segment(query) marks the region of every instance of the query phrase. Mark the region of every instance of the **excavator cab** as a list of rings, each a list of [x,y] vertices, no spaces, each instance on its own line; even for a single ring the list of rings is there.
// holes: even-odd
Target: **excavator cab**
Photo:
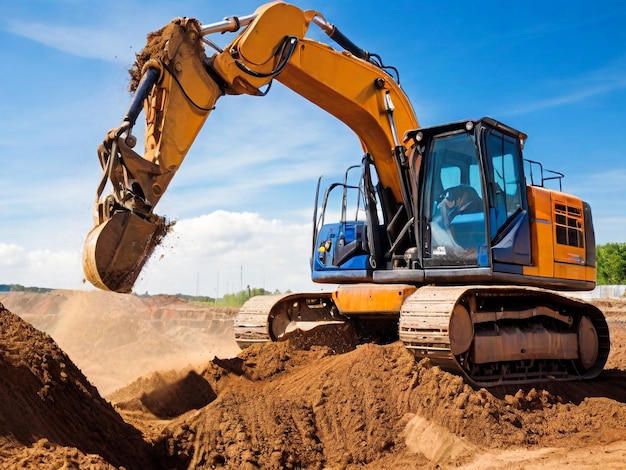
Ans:
[[[348,174],[359,167],[353,166],[347,170],[343,183],[333,183],[327,189],[321,204],[316,200],[315,208],[321,207],[321,217],[315,216],[312,262],[313,280],[318,282],[355,281],[371,281],[376,270],[401,270],[412,269],[422,273],[431,269],[467,267],[490,271],[493,263],[519,265],[530,264],[530,230],[522,154],[524,134],[488,118],[475,121],[463,121],[408,132],[405,139],[414,143],[414,148],[411,177],[417,182],[413,186],[420,193],[413,195],[416,203],[412,238],[418,242],[407,250],[406,244],[400,249],[389,249],[396,244],[387,237],[381,220],[390,220],[393,214],[379,217],[388,208],[380,204],[384,192],[373,183],[373,172],[367,156],[362,161],[360,182],[349,185]],[[341,191],[341,221],[325,223],[331,193]],[[357,200],[354,218],[346,218],[350,200]],[[351,192],[357,197],[348,197]]]
[[[423,160],[422,190],[419,222],[423,251],[423,267],[428,268],[463,266],[488,267],[495,263],[522,265],[530,264],[530,229],[523,167],[522,148],[526,135],[488,118],[477,121],[466,121],[416,131],[408,134],[418,143],[418,157]]]
[[[359,166],[348,167],[343,182],[330,184],[319,202],[319,182],[315,207],[320,207],[320,216],[315,215],[312,257],[312,278],[318,282],[352,281],[356,282],[371,281],[376,270],[416,269],[421,272],[431,269],[467,267],[490,271],[492,263],[523,265],[530,263],[530,232],[522,153],[525,135],[489,118],[476,121],[465,121],[411,131],[405,137],[415,144],[411,176],[416,182],[416,203],[412,239],[420,241],[410,248],[390,249],[395,243],[386,236],[385,225],[380,221],[391,219],[392,213],[379,217],[387,208],[380,204],[382,191],[374,184],[371,166],[367,155],[363,160],[359,182],[350,184],[349,173],[355,173]],[[342,214],[340,222],[325,222],[326,215],[331,209]],[[339,208],[329,205],[333,194],[339,193]],[[415,252],[421,244],[421,252]]]
[[[408,283],[416,285],[438,282],[443,284],[476,283],[532,285],[553,289],[582,290],[593,288],[595,281],[595,244],[589,204],[573,196],[545,187],[544,183],[551,179],[537,163],[523,159],[525,134],[490,118],[481,118],[408,131],[403,140],[410,147],[401,168],[410,189],[403,203],[385,197],[388,193],[377,178],[374,166],[367,155],[363,160],[359,182],[348,184],[348,172],[343,182],[330,185],[321,204],[321,217],[316,217],[312,255],[312,278],[315,282],[334,283],[374,282],[379,284]],[[325,222],[330,192],[341,190],[341,221]],[[346,217],[350,191],[356,194],[358,202],[354,218]],[[524,176],[530,167],[529,182]],[[392,232],[392,226],[402,227]]]

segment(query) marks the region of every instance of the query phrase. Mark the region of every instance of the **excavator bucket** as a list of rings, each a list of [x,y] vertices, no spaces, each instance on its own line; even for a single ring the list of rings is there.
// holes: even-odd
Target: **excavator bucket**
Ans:
[[[108,220],[92,229],[85,240],[83,255],[83,267],[86,279],[98,288],[123,293],[130,292],[143,267],[156,247],[167,232],[167,226],[160,217],[155,223],[142,218],[129,211],[116,213]]]

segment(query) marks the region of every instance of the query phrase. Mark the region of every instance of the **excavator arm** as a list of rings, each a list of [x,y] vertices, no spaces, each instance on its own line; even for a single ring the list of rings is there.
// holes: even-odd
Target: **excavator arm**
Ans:
[[[380,184],[392,194],[394,202],[411,215],[411,190],[401,172],[408,171],[404,143],[399,136],[419,126],[410,102],[379,57],[359,48],[318,12],[302,10],[284,2],[271,2],[260,7],[251,15],[228,18],[218,23],[203,25],[195,19],[177,18],[157,32],[151,33],[131,72],[131,91],[136,92],[120,126],[108,132],[97,153],[104,173],[97,190],[94,217],[94,227],[86,238],[83,257],[85,276],[95,287],[118,292],[129,292],[154,249],[168,231],[170,224],[154,213],[154,209],[185,157],[208,116],[221,96],[244,94],[259,96],[266,95],[274,79],[336,117],[353,130],[376,168]],[[142,109],[145,114],[146,126],[143,156],[134,151],[136,139],[131,132]],[[339,50],[304,37],[312,23],[346,50]],[[210,40],[211,33],[237,33],[234,39],[223,51]],[[205,43],[216,49],[210,59],[205,52]],[[112,192],[103,197],[104,188],[110,183]]]

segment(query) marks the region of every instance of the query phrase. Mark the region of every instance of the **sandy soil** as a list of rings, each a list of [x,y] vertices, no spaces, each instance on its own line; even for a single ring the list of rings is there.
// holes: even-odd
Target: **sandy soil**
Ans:
[[[57,291],[45,294],[0,293],[0,361],[0,468],[85,468],[98,469],[233,468],[392,469],[403,468],[522,469],[571,467],[593,469],[623,468],[626,457],[626,367],[626,301],[612,300],[596,302],[608,317],[613,349],[605,371],[594,381],[474,390],[459,378],[423,361],[419,363],[398,343],[384,346],[366,344],[339,355],[332,349],[296,341],[255,346],[240,352],[232,338],[232,311],[210,309],[166,297],[143,298],[97,292]]]
[[[232,317],[237,314],[235,309],[209,309],[200,305],[191,304],[171,296],[142,297],[99,291],[91,292],[59,290],[44,294],[22,292],[0,293],[0,300],[5,307],[37,328],[50,334],[61,348],[66,352],[101,393],[106,394],[149,372],[188,365],[203,365],[215,356],[232,357],[239,353],[232,331]]]

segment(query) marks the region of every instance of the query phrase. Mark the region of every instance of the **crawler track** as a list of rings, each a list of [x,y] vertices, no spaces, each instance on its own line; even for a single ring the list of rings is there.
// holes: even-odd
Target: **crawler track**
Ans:
[[[242,349],[250,346],[254,344],[263,343],[270,340],[267,328],[268,326],[268,317],[273,305],[286,296],[284,295],[268,295],[266,296],[255,296],[248,300],[240,309],[237,316],[234,321],[234,329],[236,342]]]
[[[537,381],[589,379],[598,376],[606,362],[610,347],[608,326],[602,314],[595,306],[549,291],[531,288],[497,286],[434,287],[427,286],[419,289],[405,300],[400,316],[399,331],[400,340],[418,358],[427,358],[441,367],[461,374],[474,384],[480,386],[491,386],[508,383],[528,383]]]
[[[298,293],[282,295],[256,296],[247,301],[240,310],[234,322],[235,337],[238,344],[242,349],[254,344],[284,339],[287,333],[296,329],[308,330],[317,325],[345,322],[335,312],[330,293]]]

